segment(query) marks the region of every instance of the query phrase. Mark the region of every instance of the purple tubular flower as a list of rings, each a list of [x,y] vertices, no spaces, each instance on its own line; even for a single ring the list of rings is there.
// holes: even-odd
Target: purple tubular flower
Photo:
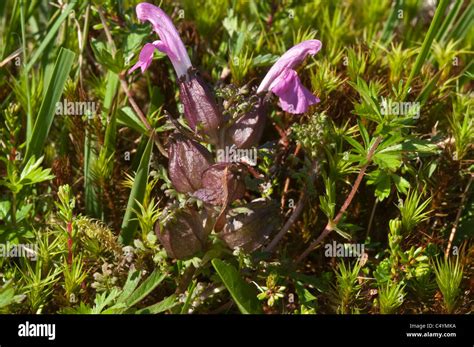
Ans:
[[[257,93],[271,91],[279,97],[280,106],[284,111],[295,114],[300,114],[306,112],[309,106],[321,101],[316,97],[307,89],[303,86],[294,68],[298,65],[309,55],[314,55],[320,50],[322,45],[319,40],[306,40],[294,46],[281,56],[271,68],[257,89]]]
[[[156,41],[151,44],[149,43],[145,44],[140,54],[138,63],[128,71],[131,72],[140,67],[143,73],[147,69],[150,64],[153,57],[153,53],[155,48],[168,55],[172,63],[178,77],[186,76],[188,69],[192,66],[185,47],[179,35],[170,18],[157,6],[147,3],[141,3],[136,6],[136,11],[138,19],[143,22],[148,20],[152,25],[154,30],[159,36],[161,40]]]
[[[198,77],[193,69],[185,47],[178,33],[171,20],[160,8],[148,3],[139,3],[136,8],[137,16],[141,22],[148,21],[152,24],[154,31],[159,35],[160,40],[145,44],[140,53],[138,61],[129,71],[129,73],[141,67],[142,74],[149,66],[153,58],[153,54],[155,49],[167,54],[171,61],[178,77],[178,81],[180,92],[180,98],[184,106],[184,114],[191,128],[196,132],[200,133],[207,142],[216,144],[218,140],[218,129],[221,123],[222,117],[215,101],[210,91],[204,82]]]

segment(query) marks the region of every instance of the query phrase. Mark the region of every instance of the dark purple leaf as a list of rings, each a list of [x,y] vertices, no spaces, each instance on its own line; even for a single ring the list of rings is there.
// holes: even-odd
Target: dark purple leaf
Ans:
[[[169,160],[169,175],[174,187],[177,191],[182,193],[193,192],[202,187],[202,175],[206,169],[212,165],[213,161],[211,154],[206,148],[197,142],[177,133],[172,136],[168,150]]]
[[[155,226],[155,231],[160,242],[165,249],[169,257],[180,259],[184,259],[189,258],[204,248],[210,229],[205,229],[203,225],[205,218],[192,208],[188,208],[176,212],[172,219],[165,224],[161,229],[159,221]]]
[[[232,249],[238,247],[247,252],[251,252],[262,246],[272,233],[278,229],[280,225],[280,216],[278,204],[271,201],[263,201],[259,202],[253,202],[244,206],[232,209],[227,214],[227,222],[222,232],[217,235]]]
[[[245,115],[238,119],[227,131],[226,139],[228,145],[235,144],[237,148],[250,148],[257,145],[262,135],[265,126],[266,112],[266,108],[262,100],[257,106]]]
[[[203,201],[213,205],[226,205],[235,200],[243,197],[245,193],[245,186],[238,171],[237,165],[220,163],[211,166],[202,174],[202,188],[196,191],[193,195]]]
[[[222,117],[214,98],[204,81],[191,70],[188,74],[188,80],[183,79],[179,80],[180,98],[184,108],[184,114],[191,128],[200,134],[210,143],[217,144],[219,138],[218,134],[218,130],[222,120]]]

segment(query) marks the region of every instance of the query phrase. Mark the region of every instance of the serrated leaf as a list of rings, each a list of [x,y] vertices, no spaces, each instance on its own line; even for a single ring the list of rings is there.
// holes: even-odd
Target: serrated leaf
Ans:
[[[377,151],[378,153],[397,152],[417,152],[417,154],[421,153],[430,154],[434,154],[439,151],[438,147],[436,144],[426,141],[415,139],[410,139],[404,142],[386,146]]]
[[[30,185],[45,181],[54,178],[54,176],[50,175],[51,169],[42,169],[40,166],[43,160],[43,157],[41,157],[37,160],[33,157],[31,157],[23,169],[20,176],[19,183],[23,185]]]
[[[379,152],[374,155],[373,160],[379,167],[381,169],[388,169],[394,171],[396,171],[401,165],[401,154],[397,152],[387,152],[383,153]]]
[[[384,171],[380,170],[376,170],[370,174],[367,183],[369,185],[375,185],[375,196],[381,201],[388,197],[390,195],[391,187],[391,179],[389,174]]]
[[[410,188],[410,183],[404,178],[400,176],[396,175],[391,175],[391,177],[398,191],[405,194],[407,193],[409,188]]]

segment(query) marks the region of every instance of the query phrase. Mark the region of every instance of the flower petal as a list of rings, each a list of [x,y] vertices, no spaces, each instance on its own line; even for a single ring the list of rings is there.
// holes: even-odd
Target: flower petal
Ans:
[[[300,114],[306,112],[309,106],[319,102],[320,100],[316,97],[307,89],[303,86],[296,72],[291,69],[286,69],[278,79],[273,84],[271,91],[279,97],[280,102],[280,106],[284,111],[295,114]]]
[[[191,63],[185,47],[179,35],[170,18],[157,6],[147,3],[141,3],[137,5],[136,10],[137,16],[140,21],[149,21],[152,25],[154,30],[159,36],[161,40],[158,49],[168,55],[174,67],[178,77],[184,76],[191,66]]]
[[[313,55],[317,53],[321,48],[322,44],[319,40],[308,40],[300,43],[294,46],[281,56],[271,68],[261,83],[258,88],[257,93],[270,90],[274,81],[283,73],[288,69],[292,69],[298,65],[309,55]]]
[[[137,69],[137,68],[141,68],[142,73],[146,72],[145,71],[149,66],[150,65],[153,58],[153,54],[156,47],[152,43],[148,43],[143,46],[143,47],[139,55],[139,59],[137,63],[130,69],[128,73],[130,73]]]
[[[169,48],[163,41],[159,40],[155,41],[154,40],[153,44],[157,50],[158,49],[161,52],[167,55],[171,59],[176,59],[173,57],[175,57],[173,53]]]

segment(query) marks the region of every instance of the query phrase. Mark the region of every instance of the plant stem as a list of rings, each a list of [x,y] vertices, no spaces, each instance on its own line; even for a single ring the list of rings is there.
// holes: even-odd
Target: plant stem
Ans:
[[[369,220],[369,222],[367,230],[366,239],[368,238],[371,230],[374,218],[377,205],[379,200],[376,197],[376,199],[373,206],[371,214]]]
[[[312,242],[306,250],[297,258],[296,263],[300,262],[305,258],[317,247],[320,242],[336,228],[342,217],[345,212],[351,203],[361,183],[367,169],[371,162],[376,150],[381,141],[383,137],[379,136],[374,143],[367,154],[366,160],[366,164],[361,168],[352,188],[349,194],[344,202],[335,218],[329,221],[322,232],[316,240]]]
[[[67,224],[67,228],[68,238],[67,242],[68,252],[68,257],[67,261],[70,266],[72,263],[73,254],[72,251],[73,244],[72,233],[72,221],[68,221]]]
[[[79,82],[82,89],[83,87],[83,82],[82,67],[84,60],[84,52],[88,41],[88,37],[90,20],[90,10],[91,6],[89,2],[86,8],[86,10],[83,30],[81,34],[80,30],[80,26],[78,32],[78,39],[80,38],[83,40],[79,42],[79,68],[78,66]]]
[[[15,228],[16,224],[16,217],[17,199],[17,194],[14,192],[12,192],[12,197],[11,212],[11,216],[12,224]]]
[[[448,245],[445,252],[445,258],[447,259],[449,256],[457,229],[462,212],[464,209],[465,202],[468,195],[469,189],[472,182],[474,176],[472,175],[471,175],[464,191],[462,195],[460,206],[457,212],[456,216],[455,221],[452,228],[448,242]]]
[[[135,101],[123,74],[120,74],[119,77],[121,85],[127,97],[130,104],[134,110],[149,132],[149,136],[153,137],[155,144],[160,152],[163,156],[168,157],[168,155],[166,151],[159,140],[157,134],[147,120],[146,117],[138,105]],[[111,48],[112,54],[114,56],[116,52],[116,47],[109,29],[107,25],[105,17],[101,8],[99,6],[97,9],[102,25],[103,25],[105,34],[108,42]]]
[[[190,267],[186,269],[181,278],[175,291],[175,294],[181,294],[185,292],[188,288],[197,270],[192,264]]]
[[[273,251],[277,245],[289,230],[294,223],[296,222],[303,210],[307,199],[307,189],[303,189],[300,195],[299,201],[297,203],[291,215],[283,227],[265,249],[266,252],[273,252]],[[312,165],[311,172],[309,179],[310,182],[312,182],[316,176],[317,170],[317,161],[314,161]]]
[[[119,76],[122,88],[127,96],[130,104],[134,110],[149,132],[149,136],[152,136],[156,146],[162,155],[167,158],[169,156],[159,140],[157,134],[147,120],[146,117],[137,104],[134,99],[129,89],[126,81],[123,76]]]
[[[285,208],[284,207],[286,203],[286,195],[288,191],[290,182],[290,177],[287,177],[285,181],[284,188],[282,193],[281,202],[281,208]],[[294,153],[293,151],[293,156],[296,157],[300,151],[302,147],[300,143],[298,143],[296,147]]]

